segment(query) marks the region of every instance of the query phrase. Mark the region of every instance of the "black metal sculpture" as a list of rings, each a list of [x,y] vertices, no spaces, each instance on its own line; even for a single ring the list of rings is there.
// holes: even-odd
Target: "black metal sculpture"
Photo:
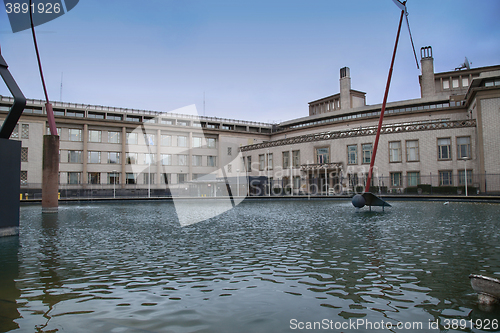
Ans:
[[[8,69],[8,66],[1,54],[1,49],[0,51],[0,74],[9,90],[14,98],[14,102],[0,130],[0,138],[9,139],[9,138],[22,114],[26,105],[26,99]]]

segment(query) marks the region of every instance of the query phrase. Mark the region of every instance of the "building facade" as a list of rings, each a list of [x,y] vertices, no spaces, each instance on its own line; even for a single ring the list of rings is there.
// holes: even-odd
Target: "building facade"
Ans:
[[[200,196],[215,196],[224,193],[224,182],[243,183],[242,177],[249,181],[250,188],[238,186],[238,194],[269,195],[277,193],[298,194],[346,194],[363,186],[370,162],[381,105],[366,105],[365,93],[351,89],[350,69],[345,67],[340,70],[340,93],[309,102],[309,116],[284,122],[277,125],[181,114],[54,102],[53,106],[60,139],[60,188],[68,197],[82,193],[116,195],[116,191],[130,195],[137,191],[147,191],[156,195],[170,195],[170,188],[177,187]],[[428,47],[421,49],[422,73],[419,78],[422,98],[387,103],[372,184],[380,190],[396,193],[427,190],[423,185],[461,192],[466,184],[478,193],[500,192],[500,65],[434,73],[432,49]],[[36,196],[41,185],[42,135],[48,132],[43,100],[28,100],[27,108],[11,138],[22,141],[21,183],[22,191]],[[0,97],[0,120],[4,118],[13,100],[7,97]]]

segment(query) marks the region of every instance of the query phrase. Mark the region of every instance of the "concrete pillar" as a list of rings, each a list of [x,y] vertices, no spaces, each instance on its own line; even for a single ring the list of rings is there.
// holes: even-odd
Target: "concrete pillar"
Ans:
[[[122,127],[122,135],[121,133],[122,141],[122,157],[121,161],[120,180],[121,188],[125,188],[125,184],[126,182],[125,178],[126,174],[126,168],[127,160],[126,162],[127,144],[127,140],[126,133],[127,135],[126,127]]]
[[[82,138],[83,136],[83,153],[82,160],[83,164],[82,175],[82,188],[85,189],[87,188],[88,180],[87,170],[88,158],[88,125],[84,123]]]
[[[161,169],[162,164],[161,155],[161,130],[157,128],[156,137],[156,157],[157,155],[156,164],[156,179],[155,188],[160,188],[161,182],[161,173],[162,167]]]
[[[59,168],[59,136],[55,135],[44,135],[43,142],[42,183],[42,213],[56,213],[58,212]]]
[[[0,223],[0,237],[5,236],[17,235],[19,232],[19,213],[20,203],[19,199],[20,187],[21,148],[21,141],[18,141],[0,138],[0,193],[0,210],[1,214]]]
[[[421,98],[435,95],[435,81],[433,64],[432,49],[429,45],[428,47],[421,47],[421,62],[422,74],[420,79],[421,91]]]
[[[351,107],[351,98],[350,94],[351,86],[350,69],[347,67],[345,67],[340,69],[340,108],[343,110],[352,108]]]

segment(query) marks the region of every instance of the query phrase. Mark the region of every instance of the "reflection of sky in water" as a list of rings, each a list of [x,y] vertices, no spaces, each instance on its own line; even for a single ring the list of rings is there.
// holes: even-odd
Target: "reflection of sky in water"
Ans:
[[[335,322],[362,319],[372,321],[415,321],[427,324],[429,320],[493,318],[500,317],[498,307],[489,314],[478,309],[468,276],[471,272],[500,278],[499,205],[392,202],[393,206],[384,213],[362,211],[356,214],[349,203],[326,200],[258,200],[246,201],[221,215],[200,223],[181,227],[176,217],[174,204],[170,202],[97,204],[74,206],[62,206],[57,219],[42,218],[39,207],[22,207],[18,266],[17,291],[13,296],[17,303],[10,303],[10,313],[18,312],[23,318],[10,317],[24,331],[37,327],[44,331],[55,330],[111,332],[195,332],[290,332],[290,320],[320,321],[326,318]],[[205,200],[203,209],[219,209]],[[2,270],[2,278],[13,275]]]

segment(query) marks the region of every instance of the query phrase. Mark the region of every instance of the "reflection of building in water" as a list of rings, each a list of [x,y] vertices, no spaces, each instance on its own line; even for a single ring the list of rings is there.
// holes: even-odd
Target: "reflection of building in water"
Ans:
[[[109,196],[118,191],[140,191],[149,188],[159,194],[168,194],[166,184],[187,184],[184,190],[211,196],[217,195],[217,179],[223,176],[220,169],[224,166],[228,177],[234,180],[248,170],[253,182],[252,195],[270,194],[269,184],[277,188],[272,192],[299,193],[337,193],[352,190],[364,182],[370,161],[381,105],[366,105],[365,93],[351,89],[350,69],[345,67],[340,70],[340,93],[309,102],[309,116],[284,122],[276,125],[188,115],[54,102],[54,108],[60,139],[60,181],[62,190],[74,191],[75,196],[79,190],[106,191]],[[468,185],[482,192],[500,192],[500,156],[497,130],[500,126],[500,65],[435,73],[431,47],[421,49],[422,74],[420,78],[421,98],[387,103],[376,166],[378,170],[372,184],[396,193],[425,183],[442,189]],[[13,137],[20,139],[23,143],[21,180],[24,193],[41,185],[41,139],[47,127],[42,101],[28,100],[28,106]],[[1,97],[0,117],[4,117],[12,99]],[[215,175],[215,181],[200,180],[206,174]]]
[[[16,281],[19,276],[19,270],[18,251],[20,246],[19,243],[19,237],[0,237],[0,265],[1,269],[0,280],[0,293],[1,297],[0,302],[0,331],[5,332],[19,328],[19,325],[14,321],[21,317],[17,307],[17,302],[16,302],[20,295],[20,291],[16,286]]]

